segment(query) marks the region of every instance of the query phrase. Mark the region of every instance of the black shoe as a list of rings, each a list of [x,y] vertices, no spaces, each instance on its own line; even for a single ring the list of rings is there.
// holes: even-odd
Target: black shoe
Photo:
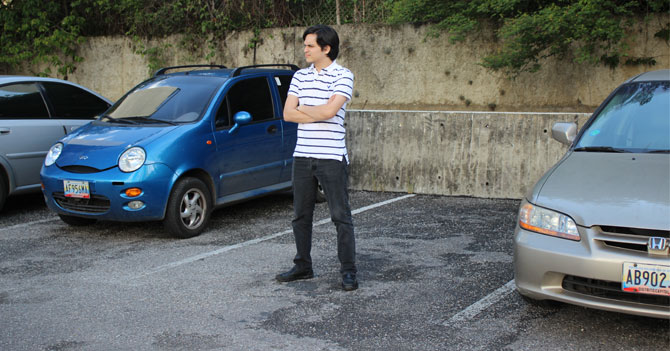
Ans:
[[[279,274],[275,277],[277,281],[282,282],[289,282],[297,280],[306,279],[310,279],[314,277],[313,271],[311,268],[307,269],[299,270],[296,265],[292,269],[286,272]]]
[[[349,273],[344,273],[342,276],[342,286],[343,290],[348,291],[352,291],[357,289],[358,287],[358,282],[355,273],[351,273],[347,272]]]

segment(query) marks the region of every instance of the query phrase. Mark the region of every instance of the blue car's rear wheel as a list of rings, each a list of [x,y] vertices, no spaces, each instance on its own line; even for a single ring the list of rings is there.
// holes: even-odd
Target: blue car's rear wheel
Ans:
[[[200,180],[196,178],[185,178],[178,181],[175,185],[170,196],[167,207],[165,218],[163,222],[165,229],[172,234],[181,238],[189,238],[199,235],[205,228],[211,212],[212,204],[207,186]]]

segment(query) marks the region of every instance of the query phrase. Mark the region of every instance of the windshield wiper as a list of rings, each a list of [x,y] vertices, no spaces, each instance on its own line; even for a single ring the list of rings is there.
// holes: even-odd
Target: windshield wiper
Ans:
[[[101,121],[106,120],[109,122],[120,123],[133,124],[137,124],[137,122],[132,120],[130,120],[123,118],[115,118],[108,115],[105,115],[100,118]]]
[[[135,117],[130,117],[128,118],[132,118],[135,123],[143,122],[150,123],[161,123],[173,125],[177,125],[178,124],[171,121],[170,121],[158,119],[154,119],[142,116],[139,116]]]
[[[611,147],[609,146],[590,146],[586,147],[582,147],[576,148],[572,151],[576,151],[597,152],[602,152],[621,153],[625,153],[630,152],[624,149]]]

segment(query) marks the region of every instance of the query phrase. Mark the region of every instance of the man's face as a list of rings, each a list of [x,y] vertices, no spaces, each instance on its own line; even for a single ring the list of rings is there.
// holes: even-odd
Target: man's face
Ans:
[[[312,63],[317,64],[327,62],[330,60],[327,55],[330,50],[330,46],[326,46],[322,49],[317,43],[317,34],[309,34],[305,37],[304,44],[304,50],[305,58],[308,63]]]

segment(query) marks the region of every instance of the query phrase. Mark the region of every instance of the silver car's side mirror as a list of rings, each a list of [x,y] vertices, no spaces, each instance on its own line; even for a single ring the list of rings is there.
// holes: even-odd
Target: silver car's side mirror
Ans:
[[[562,144],[571,145],[575,138],[577,133],[577,126],[575,123],[565,122],[556,122],[552,128],[552,137],[556,140],[562,143]]]

